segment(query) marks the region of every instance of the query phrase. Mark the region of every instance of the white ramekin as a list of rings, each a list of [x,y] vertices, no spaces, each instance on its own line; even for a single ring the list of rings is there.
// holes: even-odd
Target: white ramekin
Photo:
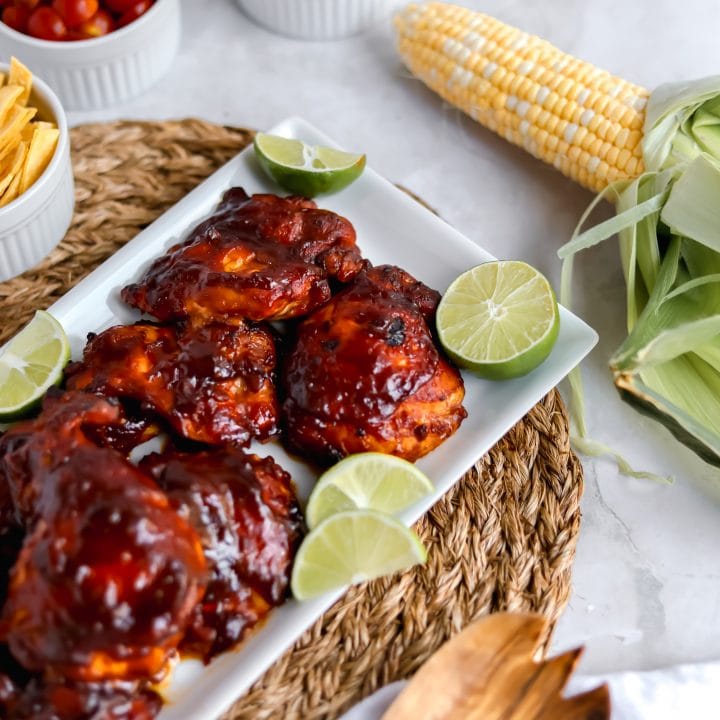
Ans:
[[[72,220],[74,205],[74,186],[67,121],[59,99],[45,83],[34,76],[30,105],[40,109],[40,118],[53,119],[59,128],[59,139],[52,159],[38,180],[16,199],[0,209],[0,282],[20,274],[35,265],[47,255],[63,238]],[[7,71],[9,66],[0,62],[0,71]]]
[[[134,22],[105,36],[81,41],[64,42],[40,40],[18,32],[0,22],[0,56],[4,61],[14,55],[52,87],[67,110],[86,110],[97,109],[123,102],[145,91],[168,71],[179,47],[181,29],[179,0],[157,0],[149,10]]]
[[[304,39],[321,40],[337,39],[360,33],[389,15],[398,4],[397,0],[236,0],[241,8],[254,20],[269,29],[288,36]]]

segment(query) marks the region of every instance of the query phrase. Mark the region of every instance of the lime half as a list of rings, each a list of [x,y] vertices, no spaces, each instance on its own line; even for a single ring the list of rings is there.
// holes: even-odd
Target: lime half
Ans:
[[[403,570],[426,560],[425,548],[414,532],[395,519],[372,510],[350,510],[333,515],[325,520],[306,536],[297,553],[292,573],[291,586],[293,594],[297,600],[306,600],[350,584],[364,581]]]
[[[414,465],[403,459],[382,453],[369,452],[348,456],[326,471],[318,480],[309,499],[306,511],[306,520],[310,528],[314,528],[327,518],[339,512],[355,509],[372,509],[392,515],[400,512],[432,492],[434,488],[430,480]]]
[[[493,261],[475,267],[459,276],[449,287],[439,304],[436,318],[439,339],[448,354],[460,365],[490,379],[509,379],[526,374],[542,363],[551,352],[559,332],[559,312],[554,292],[546,278],[536,269],[521,261]]]
[[[299,140],[286,138],[279,136],[259,133],[255,136],[254,145],[255,153],[263,169],[281,186],[288,191],[308,197],[313,197],[319,194],[339,191],[357,179],[364,169],[366,160],[365,155],[348,153],[322,146],[311,146]]]
[[[6,344],[0,352],[0,421],[12,421],[23,417],[35,408],[49,387],[61,382],[63,370],[70,357],[70,349],[67,337],[60,323],[47,312],[38,311],[28,325]]]

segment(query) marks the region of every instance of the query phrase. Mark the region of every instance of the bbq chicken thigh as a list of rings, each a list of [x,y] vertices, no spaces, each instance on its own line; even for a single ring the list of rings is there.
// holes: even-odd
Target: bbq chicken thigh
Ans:
[[[140,282],[124,287],[122,297],[125,302],[164,321],[190,318],[195,322],[217,321],[232,322],[237,319],[276,320],[304,315],[330,298],[330,278],[346,283],[361,269],[362,262],[353,227],[349,221],[330,211],[318,209],[314,202],[300,197],[280,197],[268,194],[247,195],[242,188],[232,188],[226,192],[216,212],[194,230],[186,241],[172,248],[152,264]]]
[[[416,280],[402,269],[392,266],[368,267],[328,303],[299,323],[296,340],[283,370],[284,412],[287,439],[291,448],[324,464],[349,454],[366,451],[378,451],[393,454],[412,461],[428,453],[456,431],[466,414],[462,406],[464,387],[460,373],[437,351],[430,328],[440,295]]]
[[[83,425],[117,418],[118,406],[100,397],[76,392],[47,398],[39,418],[12,427],[1,440],[4,475],[12,480],[18,502],[16,513],[25,521],[28,533],[12,571],[0,628],[0,639],[7,643],[14,657],[29,671],[52,669],[53,676],[81,682],[148,678],[165,671],[170,655],[176,650],[192,612],[205,591],[206,563],[198,534],[175,510],[155,482],[113,450],[96,446],[83,432]]]
[[[210,575],[207,590],[201,602],[196,605],[181,647],[202,656],[206,661],[218,653],[235,645],[252,626],[265,617],[271,608],[282,603],[287,593],[292,562],[303,528],[300,510],[290,476],[271,458],[262,458],[231,448],[188,453],[169,450],[161,455],[153,454],[143,459],[141,466],[154,476],[182,517],[186,517],[200,535]]]
[[[160,696],[148,689],[138,689],[133,683],[76,683],[58,680],[42,682],[34,680],[9,704],[8,720],[153,720],[161,710],[162,700]]]
[[[134,401],[139,405],[141,416],[150,413],[162,417],[179,434],[189,439],[210,444],[229,442],[246,445],[253,437],[263,441],[275,435],[278,429],[279,409],[273,381],[276,359],[274,340],[269,330],[258,326],[209,324],[204,326],[182,325],[157,326],[146,322],[133,325],[112,327],[97,335],[90,335],[81,362],[71,364],[66,371],[66,384],[69,389],[83,390]]]

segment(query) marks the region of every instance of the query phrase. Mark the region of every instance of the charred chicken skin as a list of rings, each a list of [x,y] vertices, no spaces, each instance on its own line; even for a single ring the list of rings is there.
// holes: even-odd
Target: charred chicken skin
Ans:
[[[272,458],[263,458],[230,448],[210,452],[184,453],[173,450],[145,457],[140,465],[156,478],[181,516],[186,518],[199,534],[208,564],[210,577],[204,597],[196,606],[181,647],[202,656],[206,660],[237,643],[245,632],[265,616],[272,606],[279,605],[286,597],[292,560],[302,532],[301,514],[290,477]]]
[[[355,452],[378,451],[396,455],[412,461],[428,453],[456,431],[466,414],[462,406],[464,388],[460,373],[437,351],[430,328],[440,295],[393,265],[366,269],[328,303],[298,324],[296,341],[283,370],[284,414],[288,441],[293,449],[325,464]]]
[[[152,720],[160,711],[162,704],[160,696],[148,689],[139,689],[132,683],[117,684],[105,683],[75,683],[59,680],[48,682],[32,681],[22,693],[10,703],[7,716],[9,720]]]
[[[52,670],[54,676],[79,681],[126,680],[151,677],[164,671],[206,586],[206,564],[197,532],[178,514],[154,481],[113,450],[95,446],[83,432],[83,425],[117,420],[118,406],[97,396],[74,392],[46,399],[39,418],[11,429],[2,439],[3,465],[13,467],[10,475],[17,488],[18,513],[29,529],[11,576],[0,628],[0,635],[18,661],[30,671]],[[24,442],[13,442],[18,435],[24,435]],[[20,478],[23,467],[29,475]]]
[[[242,188],[232,188],[226,192],[216,212],[194,230],[186,241],[172,248],[152,264],[140,282],[124,287],[122,297],[125,302],[164,321],[191,318],[202,323],[209,319],[229,322],[244,318],[256,321],[284,319],[304,315],[328,300],[331,294],[329,278],[347,282],[361,269],[362,260],[355,242],[355,231],[350,222],[330,211],[318,209],[314,202],[300,197],[283,198],[268,194],[247,195]]]
[[[66,387],[136,401],[142,412],[156,414],[164,418],[176,432],[189,439],[210,444],[229,443],[247,444],[252,438],[267,440],[277,433],[279,412],[273,380],[276,361],[275,345],[270,331],[258,326],[232,326],[219,324],[167,326],[140,323],[127,326],[114,326],[97,335],[90,335],[81,362],[70,365],[66,371]]]

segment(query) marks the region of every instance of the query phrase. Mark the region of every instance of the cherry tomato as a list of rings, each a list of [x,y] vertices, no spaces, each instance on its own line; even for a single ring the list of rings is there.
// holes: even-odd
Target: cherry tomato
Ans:
[[[153,0],[136,0],[129,9],[122,14],[118,23],[120,27],[126,26],[137,19],[147,11],[153,4]]]
[[[28,9],[34,9],[40,4],[41,0],[15,0],[14,4],[17,6],[22,6]]]
[[[61,17],[50,7],[41,6],[35,9],[30,16],[28,23],[28,30],[29,34],[37,38],[48,40],[63,40],[67,34],[67,28]]]
[[[110,10],[116,13],[124,13],[130,10],[137,0],[104,0],[103,5]]]
[[[105,9],[99,9],[93,16],[74,29],[70,34],[70,38],[74,40],[90,39],[108,34],[115,29],[115,22],[110,14]]]
[[[53,9],[58,13],[65,23],[68,28],[72,29],[77,27],[94,16],[97,13],[99,6],[98,0],[53,0],[52,5]]]
[[[2,20],[4,23],[18,32],[27,33],[28,29],[28,21],[30,16],[30,12],[27,8],[20,6],[15,7],[11,6],[4,9],[2,15]]]

